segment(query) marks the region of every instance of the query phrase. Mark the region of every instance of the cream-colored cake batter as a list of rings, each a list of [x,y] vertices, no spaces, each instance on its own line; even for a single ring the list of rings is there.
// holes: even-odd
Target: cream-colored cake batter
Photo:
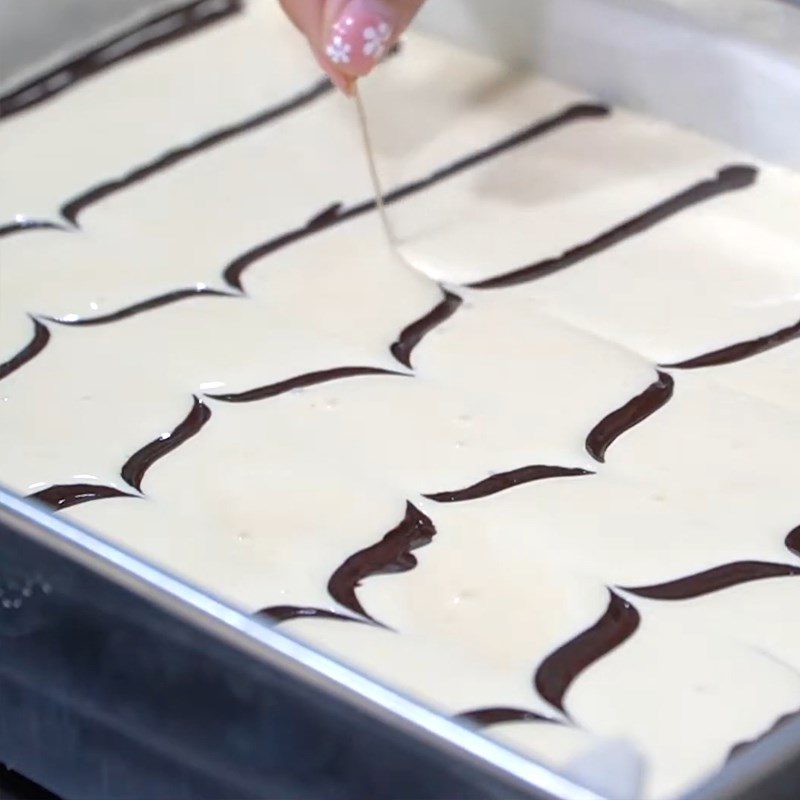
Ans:
[[[246,12],[109,69],[0,124],[0,419],[3,431],[0,480],[22,494],[39,497],[90,528],[444,711],[478,721],[489,734],[559,767],[600,737],[627,738],[644,757],[646,796],[669,798],[722,765],[735,745],[760,737],[781,717],[800,708],[800,635],[788,610],[800,600],[800,542],[798,372],[800,301],[800,177],[689,133],[597,104],[563,87],[415,35],[363,85],[390,214],[411,271],[388,247],[378,220],[351,102],[326,89],[272,3],[251,2]],[[554,267],[514,285],[486,288],[497,276],[544,263]],[[631,232],[612,233],[656,206],[664,210]],[[54,226],[25,229],[19,218]],[[97,199],[85,193],[117,181]],[[717,351],[708,367],[692,361]]]

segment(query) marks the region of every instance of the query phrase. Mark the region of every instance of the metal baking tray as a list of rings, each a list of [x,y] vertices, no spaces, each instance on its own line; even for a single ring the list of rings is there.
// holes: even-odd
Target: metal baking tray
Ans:
[[[491,0],[436,0],[425,5],[418,21],[421,28],[463,46],[533,68],[553,78],[578,87],[612,105],[622,105],[698,131],[770,161],[800,170],[800,4],[800,0]]]
[[[33,503],[0,490],[0,762],[67,798],[326,798],[523,798],[595,800],[597,796],[364,677]]]
[[[407,799],[411,798],[604,800],[597,794],[443,716],[316,651],[38,505],[0,488],[0,762],[66,798],[152,798]],[[590,89],[604,99],[648,111],[726,138],[767,158],[800,167],[800,60],[787,36],[770,44],[740,25],[721,36],[708,21],[664,12],[665,0],[493,0],[494,14],[485,13],[486,0],[436,0],[428,5],[419,25],[463,44],[531,63],[553,76]],[[780,800],[800,797],[800,719],[770,734],[680,800]],[[704,75],[750,76],[747,91],[698,95],[689,79],[669,70],[689,50],[704,62]],[[669,109],[646,82],[670,82]],[[626,53],[628,68],[603,58],[613,48]],[[745,102],[752,125],[735,126]],[[652,49],[654,35],[670,47]],[[777,107],[781,112],[780,130],[773,124]],[[639,61],[647,54],[650,72]]]
[[[600,796],[442,716],[323,655],[31,502],[0,488],[0,761],[65,798],[153,799],[252,798],[289,800],[414,799],[601,800]],[[763,739],[683,800],[759,800],[796,798],[800,779],[800,720]]]

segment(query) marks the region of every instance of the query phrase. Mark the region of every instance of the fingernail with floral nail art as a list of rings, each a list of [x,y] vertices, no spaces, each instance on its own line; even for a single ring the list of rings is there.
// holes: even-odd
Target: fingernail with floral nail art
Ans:
[[[352,0],[345,7],[342,13],[332,26],[328,43],[325,52],[330,61],[344,72],[359,76],[366,75],[384,55],[393,33],[393,27],[383,11],[382,6],[371,0]]]

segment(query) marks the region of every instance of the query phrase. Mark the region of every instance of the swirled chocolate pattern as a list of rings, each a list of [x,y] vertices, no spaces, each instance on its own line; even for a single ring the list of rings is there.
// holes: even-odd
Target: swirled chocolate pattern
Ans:
[[[533,465],[495,474],[464,489],[440,492],[422,495],[428,499],[442,503],[461,502],[486,497],[506,490],[518,485],[551,478],[583,476],[594,474],[590,471],[580,468],[571,468],[541,465]]]
[[[286,605],[281,606],[273,606],[263,609],[256,613],[257,617],[270,621],[274,625],[293,620],[314,618],[359,623],[365,623],[364,619],[355,618],[325,609]]]
[[[618,587],[624,591],[643,597],[660,600],[685,600],[723,590],[741,584],[769,578],[800,575],[800,567],[768,562],[754,561],[741,561],[723,565],[685,577],[659,584],[639,587]]]
[[[775,711],[769,718],[764,716],[760,693],[736,693],[740,685],[758,686],[778,673],[785,663],[795,663],[796,648],[789,639],[780,639],[780,632],[768,643],[774,659],[764,659],[751,652],[754,648],[727,647],[730,632],[724,626],[712,632],[719,639],[720,648],[709,647],[714,653],[693,653],[691,659],[685,658],[689,643],[706,632],[703,620],[693,616],[701,600],[688,600],[667,608],[656,607],[657,599],[638,599],[615,586],[609,596],[596,592],[595,580],[580,566],[589,563],[590,571],[614,569],[615,553],[622,555],[626,572],[631,572],[637,563],[644,566],[633,579],[654,575],[647,566],[659,553],[643,548],[638,554],[623,546],[641,540],[640,515],[653,509],[646,452],[598,482],[576,485],[566,481],[525,488],[521,484],[557,477],[590,476],[599,467],[585,454],[581,459],[547,461],[568,466],[520,466],[530,462],[512,456],[493,459],[490,453],[496,450],[511,454],[515,448],[515,418],[529,411],[537,419],[533,429],[545,437],[537,446],[549,451],[585,445],[588,454],[601,463],[613,446],[624,448],[646,430],[634,427],[667,402],[673,390],[670,372],[649,372],[632,340],[640,341],[628,318],[615,324],[629,353],[619,353],[619,368],[611,351],[588,330],[555,332],[545,352],[549,360],[528,375],[526,368],[526,350],[504,345],[540,331],[547,335],[549,325],[559,326],[558,292],[553,300],[552,316],[534,307],[516,291],[489,296],[477,291],[474,321],[486,310],[488,320],[500,325],[470,323],[469,315],[461,308],[460,288],[442,287],[436,296],[416,312],[411,312],[384,342],[393,358],[385,350],[380,359],[363,361],[334,358],[329,362],[306,364],[308,353],[290,346],[285,369],[261,378],[267,385],[257,387],[258,381],[212,390],[223,394],[208,396],[227,403],[255,403],[247,413],[228,406],[211,408],[213,402],[200,394],[189,403],[190,392],[185,397],[190,408],[178,409],[175,424],[188,412],[190,413],[172,432],[139,449],[122,467],[124,481],[114,481],[121,488],[77,484],[46,487],[36,494],[53,509],[89,502],[79,510],[84,521],[115,527],[115,540],[125,538],[132,548],[220,594],[260,612],[255,615],[271,625],[293,625],[320,649],[376,673],[378,678],[433,700],[452,712],[462,711],[457,718],[488,730],[487,733],[540,735],[533,747],[547,760],[552,751],[583,742],[587,734],[569,726],[565,706],[579,716],[579,693],[598,691],[594,674],[611,670],[610,680],[602,688],[603,694],[594,694],[586,721],[593,729],[611,726],[643,744],[652,758],[654,777],[648,789],[655,797],[675,794],[658,784],[666,774],[688,773],[711,765],[709,756],[717,756],[707,745],[727,733],[719,725],[732,723],[726,746],[751,736],[778,715],[798,706],[791,677],[782,684],[779,676],[765,701],[771,703],[774,695]],[[590,242],[573,240],[562,256],[529,267],[530,272],[491,280],[512,284],[568,267],[598,252],[597,262],[615,259],[628,245],[623,243],[624,238],[642,234],[640,241],[651,246],[656,231],[647,231],[664,220],[663,232],[676,238],[679,249],[705,227],[701,208],[683,210],[704,200],[751,184],[756,172],[747,166],[723,169],[716,178],[694,186],[650,208],[644,203],[632,211],[630,199],[648,185],[653,204],[677,189],[657,188],[666,184],[678,188],[693,181],[675,176],[684,172],[687,163],[713,164],[706,168],[710,177],[726,162],[725,149],[717,150],[713,143],[695,141],[675,130],[660,134],[658,126],[621,115],[618,120],[605,121],[608,112],[603,106],[567,106],[574,94],[548,86],[539,92],[535,80],[530,87],[524,77],[521,86],[511,86],[513,94],[504,96],[505,86],[492,82],[492,97],[486,95],[487,78],[497,78],[496,66],[478,65],[454,72],[455,91],[453,95],[429,93],[419,82],[420,67],[437,64],[443,55],[452,63],[452,51],[437,52],[438,45],[421,42],[418,66],[406,73],[401,63],[393,79],[397,84],[422,91],[426,104],[444,99],[447,107],[463,108],[468,119],[468,136],[473,144],[463,146],[472,152],[437,169],[436,164],[420,173],[423,176],[395,187],[386,194],[386,203],[401,202],[431,187],[432,193],[443,189],[451,175],[456,189],[467,170],[533,141],[536,137],[548,135],[547,145],[553,144],[554,170],[548,170],[546,185],[532,194],[523,187],[524,177],[512,168],[527,156],[534,157],[544,141],[511,154],[510,170],[491,173],[492,198],[474,196],[468,191],[462,196],[458,190],[456,200],[464,204],[470,218],[480,218],[486,209],[486,224],[494,225],[496,191],[520,206],[522,216],[543,191],[560,205],[561,193],[585,184],[586,159],[599,154],[610,163],[602,166],[603,179],[591,193],[569,200],[554,232],[562,242],[571,221],[590,218],[597,203],[610,193],[620,193],[620,205],[629,208],[604,228],[602,225],[585,238],[601,234]],[[102,439],[103,426],[114,426],[113,408],[107,406],[132,377],[120,361],[112,373],[90,369],[95,360],[86,357],[103,351],[104,325],[119,321],[131,336],[144,336],[139,342],[151,347],[159,336],[176,334],[181,346],[191,343],[180,330],[171,330],[169,319],[180,325],[180,311],[191,308],[177,305],[204,296],[245,297],[242,284],[248,285],[247,268],[275,253],[273,261],[279,269],[283,249],[319,233],[316,257],[330,252],[334,271],[339,267],[337,257],[349,247],[338,249],[340,242],[324,238],[324,230],[375,210],[374,197],[357,197],[345,204],[335,202],[316,213],[312,218],[302,212],[289,224],[273,225],[267,217],[262,241],[254,240],[231,251],[218,267],[224,267],[225,283],[215,279],[216,289],[175,282],[155,290],[159,296],[148,296],[146,292],[121,299],[118,304],[92,312],[95,316],[64,315],[57,323],[88,327],[72,344],[65,342],[64,362],[50,364],[54,369],[46,374],[34,365],[32,381],[15,381],[15,375],[0,387],[8,387],[9,401],[3,410],[14,421],[20,421],[19,431],[13,430],[11,457],[5,458],[10,477],[17,485],[28,485],[42,474],[75,475],[71,461],[82,452],[101,457],[107,448]],[[297,87],[299,94],[283,98],[283,103],[261,110],[249,104],[239,121],[235,118],[196,131],[189,138],[174,138],[142,157],[106,171],[100,178],[86,178],[58,194],[61,216],[55,215],[55,222],[16,218],[14,230],[39,226],[75,231],[81,225],[95,222],[102,229],[108,223],[112,237],[123,236],[123,247],[137,247],[137,219],[117,229],[112,218],[126,210],[122,206],[139,207],[164,179],[182,202],[186,192],[213,192],[213,171],[200,170],[197,181],[181,182],[176,178],[215,156],[231,168],[231,186],[233,192],[242,187],[237,197],[246,228],[264,216],[257,185],[251,185],[242,160],[247,153],[231,144],[253,138],[252,131],[257,125],[295,125],[292,147],[298,151],[315,143],[313,119],[304,120],[304,110],[293,111],[308,102],[323,116],[333,110],[324,98],[331,90],[326,80]],[[399,495],[395,476],[405,483],[407,473],[418,474],[417,450],[406,438],[409,429],[419,437],[432,436],[431,456],[445,461],[425,466],[425,487],[415,483],[413,489],[456,486],[443,478],[442,468],[453,456],[449,433],[436,425],[439,413],[427,418],[424,413],[431,408],[417,395],[407,398],[404,390],[414,385],[387,383],[374,384],[395,391],[383,396],[377,407],[372,397],[354,396],[353,414],[313,421],[323,426],[321,436],[328,436],[324,425],[347,425],[334,439],[358,441],[358,453],[337,452],[334,460],[309,467],[307,455],[314,450],[313,430],[303,428],[307,404],[279,395],[309,386],[311,394],[336,388],[357,390],[373,382],[327,386],[327,381],[360,377],[413,376],[413,368],[427,366],[427,348],[439,331],[453,329],[441,356],[442,378],[451,375],[450,369],[470,371],[463,386],[471,403],[486,404],[489,414],[503,414],[495,394],[515,391],[516,399],[505,407],[511,419],[493,417],[492,432],[497,434],[497,442],[477,442],[471,456],[476,470],[471,473],[469,485],[429,495],[429,500],[413,500],[417,494]],[[515,526],[490,552],[468,544],[483,536],[486,525],[503,525],[505,514],[514,513],[515,505],[495,502],[503,497],[523,501],[528,492],[535,505],[530,508],[533,519],[560,518],[578,520],[585,512],[602,517],[602,530],[610,524],[621,527],[611,551],[599,556],[577,546],[585,532],[573,531],[579,539],[566,544],[577,560],[564,572],[562,554],[549,552],[547,531]],[[687,440],[697,444],[699,456],[709,456],[710,483],[702,496],[691,496],[710,513],[729,519],[737,510],[725,508],[727,496],[740,484],[739,471],[727,471],[725,431],[713,430],[707,441],[702,439],[708,406],[703,392],[692,394],[697,387],[704,388],[704,375],[693,381],[686,376],[686,398],[681,398],[682,423],[695,428],[687,433]],[[742,430],[746,430],[751,411],[757,417],[763,411],[763,420],[755,419],[754,432],[788,432],[786,437],[773,445],[768,439],[764,450],[753,450],[753,464],[767,475],[792,469],[791,422],[782,418],[770,427],[773,409],[723,407],[721,411],[729,413],[731,426],[738,424],[740,409],[745,415]],[[732,576],[723,574],[725,568],[707,569],[739,556],[728,554],[708,561],[703,556],[709,544],[725,548],[726,541],[703,543],[697,553],[686,553],[686,573],[708,569],[712,589],[791,572],[794,568],[783,565],[761,566],[763,562],[747,562],[758,567]],[[248,524],[268,507],[268,514],[286,521],[287,525],[273,527],[260,547],[248,549],[248,557],[233,543],[225,519],[231,520],[225,497],[240,496],[245,501],[237,505],[234,522]],[[793,520],[791,487],[775,481],[753,500],[762,528],[774,531],[775,519],[781,534],[787,533],[780,525]],[[771,262],[772,249],[791,245],[791,223],[782,214],[768,215],[769,208],[756,210],[743,236],[770,249],[766,256]],[[730,663],[718,691],[708,693],[685,711],[676,704],[674,720],[664,713],[676,691],[685,695],[687,683],[713,669],[730,652],[732,662],[741,654],[741,662]],[[392,504],[386,526],[375,528],[358,544],[321,549],[314,533],[313,517],[336,521],[334,528],[346,539],[352,538],[345,531],[353,525],[361,530],[365,518],[385,519],[386,503]],[[163,478],[157,458],[168,460],[174,455],[165,456],[182,441],[195,434],[207,423],[212,410],[221,428],[212,435],[209,427],[188,443],[184,454],[198,459],[173,456],[182,463],[178,476],[190,487],[199,487],[193,494],[172,491],[172,477],[156,493]],[[198,43],[201,81],[212,70],[216,81],[236,92],[235,82],[226,79],[228,57],[242,44],[228,40],[221,56],[213,35],[207,47],[207,59],[202,52],[204,44]],[[436,537],[436,527],[443,536],[445,524],[464,534],[451,541],[443,541],[436,574],[387,577],[384,584],[378,575],[414,569],[421,552],[420,569],[429,565],[424,551],[416,552]],[[767,168],[762,192],[745,193],[741,200],[756,206],[793,197],[797,188]],[[726,305],[726,312],[713,320],[715,329],[729,330],[715,345],[698,338],[690,354],[752,335],[732,313],[728,295],[717,299]],[[501,253],[516,252],[530,234],[524,227],[509,228],[505,217],[498,227],[508,241],[498,241],[496,263],[486,275],[497,274],[515,264]],[[482,148],[475,132],[489,125],[498,107],[513,116],[519,131]],[[774,613],[775,598],[759,597],[759,602],[741,606],[741,622],[734,638],[747,638],[749,630],[760,624],[764,613]],[[79,423],[88,406],[98,409],[97,428],[88,440],[79,426],[64,437],[63,448],[43,451],[47,443],[63,424]],[[379,474],[375,492],[369,492],[353,507],[351,492],[360,476],[364,452],[376,470],[388,469],[389,484]],[[298,307],[313,293],[313,303],[324,302],[325,287],[338,277],[327,274],[324,285],[305,282],[303,292],[292,294],[295,277],[278,287],[292,308]],[[292,202],[302,202],[305,181],[294,169],[278,169],[269,179],[279,195],[285,186],[291,192]],[[688,748],[649,747],[643,729],[647,725],[660,725],[659,740],[685,735],[700,756],[688,764]],[[609,364],[595,377],[599,394],[610,393],[619,400],[597,406],[595,394],[573,391],[590,374],[595,352],[599,361],[608,353]],[[758,549],[764,542],[758,531],[731,530],[730,550],[737,551],[752,543],[756,550],[744,550],[752,559],[772,557]],[[418,297],[416,284],[407,284],[401,272],[390,271],[385,276],[385,296],[391,299],[398,290],[404,296],[399,301],[404,304]],[[63,416],[43,414],[35,399],[46,394],[55,404],[81,401],[90,396],[90,405],[80,404],[81,415],[70,415],[67,407]],[[243,454],[225,444],[251,434],[273,443],[268,452],[245,454],[247,462],[241,463]],[[311,469],[307,476],[322,487],[317,508],[307,508],[307,497],[294,491],[297,473]],[[94,507],[89,501],[122,496],[140,497],[144,479],[148,480],[147,493],[158,494],[159,503],[142,503],[138,506],[110,503]],[[633,587],[644,593],[686,595],[688,579],[708,578],[705,572],[671,581],[668,585]],[[190,529],[175,529],[170,522],[191,517],[207,520],[208,535],[200,552]],[[558,113],[524,128],[527,103],[514,103],[515,97],[529,98],[535,108],[564,108]],[[588,263],[572,275],[581,284],[567,301],[592,297],[592,264]],[[687,514],[686,499],[680,492],[669,492],[662,522]],[[759,297],[780,295],[788,284],[770,276],[761,281],[758,275],[752,275]],[[547,703],[513,699],[513,686],[521,679],[531,681]],[[632,647],[615,648],[637,632],[639,613],[635,605],[645,606],[655,619],[649,630],[638,631],[642,639],[632,639]],[[464,691],[485,676],[500,683],[500,691],[492,697],[479,697],[480,689],[465,698]],[[327,587],[329,602],[319,602],[312,596],[300,596],[309,574],[324,576],[315,594]],[[800,570],[800,532],[793,531],[786,538],[785,560]],[[713,203],[715,218],[740,219],[744,209],[726,199]],[[192,227],[180,223],[173,232],[175,252],[191,251]],[[522,623],[529,628],[528,635],[515,636],[533,591],[541,606],[553,613],[529,616]],[[347,268],[339,279],[349,283],[341,289],[357,303],[362,273]],[[137,79],[146,90],[149,70],[142,59],[142,76],[137,76],[138,63],[120,72],[127,85],[135,88]],[[419,138],[403,133],[392,139],[392,149],[400,156],[400,169],[416,158],[407,159],[402,148],[393,148],[404,143],[425,145]],[[259,466],[277,457],[287,467],[266,486]],[[659,669],[660,689],[667,701],[647,696],[650,667]],[[236,348],[224,347],[229,335],[240,336],[229,329],[219,331],[225,338],[210,356],[214,361],[226,354],[235,360]],[[439,394],[440,385],[433,386],[427,403],[451,396],[451,390],[461,390],[462,383],[456,374],[453,386],[444,386],[445,395]],[[51,384],[74,376],[75,382],[65,397],[52,396]],[[91,107],[93,88],[87,82],[85,91],[75,92],[75,106]],[[383,330],[380,315],[371,317],[362,333],[368,339]],[[265,29],[264,44],[269,49],[269,24],[258,16],[272,12],[260,9],[254,13],[253,24]],[[350,326],[347,341],[360,330],[357,321],[347,319],[347,303],[335,309]],[[380,238],[363,242],[365,262],[369,262],[371,252],[382,253]],[[724,255],[730,251],[730,242],[719,243],[713,235],[705,240],[711,257],[717,244]],[[723,602],[722,614],[736,602],[737,590],[714,596]],[[674,627],[658,628],[657,614],[681,617]],[[495,351],[500,365],[470,362],[477,349],[491,360]],[[58,292],[58,282],[47,283],[36,296],[46,300]],[[449,607],[455,593],[442,594],[442,586],[453,586],[458,598],[470,599],[456,609]],[[761,588],[792,592],[797,588],[792,581],[781,581]],[[580,501],[581,488],[590,492],[593,502],[572,512],[571,505]],[[463,679],[450,686],[447,664],[464,671]],[[209,358],[209,351],[196,348],[192,366],[200,367]],[[149,328],[146,315],[153,309],[153,317],[164,316],[165,327]],[[677,406],[665,409],[660,422],[676,424]],[[54,329],[51,320],[38,316],[39,325],[69,339],[68,332]],[[268,537],[289,537],[278,549],[280,558],[270,558],[278,552],[269,544]],[[559,143],[560,127],[580,123],[569,129],[579,137],[565,135],[564,147]],[[80,375],[70,371],[72,360],[81,359],[88,366]],[[702,315],[706,309],[704,295],[687,312]],[[10,248],[24,267],[26,241],[21,241],[19,250]],[[287,596],[270,599],[268,588],[285,587]],[[314,342],[324,331],[306,330],[300,338]],[[94,386],[116,382],[114,393],[95,391]],[[52,235],[52,246],[69,245],[69,238]],[[726,716],[723,706],[736,701],[736,715]],[[140,400],[148,398],[148,386],[134,387]],[[386,628],[403,618],[408,624],[396,632]],[[502,469],[517,465],[520,468],[492,475],[491,469],[499,464]],[[449,243],[451,233],[435,240],[434,249]],[[631,708],[630,697],[636,697],[648,708]],[[267,334],[275,328],[268,318],[263,320],[263,331]],[[457,503],[449,507],[422,505],[432,501]],[[286,603],[299,600],[301,604],[267,606],[273,600]],[[707,448],[721,444],[722,453],[706,453]],[[37,280],[34,273],[26,276],[23,270],[19,281]],[[126,326],[124,320],[135,317],[143,323]],[[577,613],[584,622],[576,626],[569,622]],[[550,652],[541,649],[542,639],[552,643]],[[503,586],[497,587],[497,571],[504,573]],[[343,175],[360,164],[343,164]],[[225,231],[207,231],[207,235],[226,237]],[[505,699],[511,704],[491,706],[489,702]],[[82,378],[88,378],[93,383],[83,392]],[[398,617],[387,609],[395,606],[403,610]],[[424,209],[407,208],[410,218]],[[472,665],[469,653],[485,662]],[[698,326],[700,336],[708,335],[708,327]],[[511,615],[506,624],[496,624],[500,617]],[[639,481],[635,470],[641,466],[645,473]],[[674,543],[691,549],[691,540]],[[388,606],[379,605],[379,597],[392,601]],[[666,574],[675,577],[684,573],[670,569]],[[630,515],[619,514],[620,507],[630,508]],[[182,108],[184,100],[176,95],[174,102]],[[709,288],[713,289],[716,274],[709,277]],[[762,239],[758,228],[768,221]],[[153,534],[141,537],[143,525]],[[681,218],[666,222],[671,215],[681,213]],[[285,137],[277,137],[275,145],[285,144]],[[462,98],[476,99],[465,107]],[[597,311],[608,320],[608,309]],[[159,73],[170,64],[157,64]],[[611,657],[598,664],[598,660],[611,652]],[[58,277],[58,281],[70,281],[69,275]],[[0,236],[11,234],[0,226]],[[536,391],[546,381],[547,391]],[[679,471],[675,479],[680,483],[684,477]],[[491,496],[508,489],[509,495]],[[176,62],[183,62],[183,55],[176,54]],[[511,323],[507,329],[501,327],[506,319]],[[620,436],[631,437],[615,445]],[[31,333],[21,331],[26,342]],[[15,340],[15,350],[25,342]],[[358,437],[370,437],[374,441],[365,442]],[[772,330],[786,322],[772,323]],[[110,87],[99,86],[104,95]],[[567,393],[563,409],[558,406]],[[432,47],[429,57],[422,50]],[[207,469],[214,462],[219,470]],[[165,97],[171,98],[175,92],[167,91]],[[42,365],[54,351],[45,354]],[[213,6],[209,1],[202,6],[207,9]],[[642,288],[648,290],[649,276]],[[381,292],[370,284],[369,291]],[[398,275],[398,287],[391,282]],[[499,383],[487,383],[497,376]],[[26,448],[31,437],[30,456]],[[425,636],[415,634],[421,627]],[[750,265],[741,265],[750,274]],[[792,337],[793,330],[781,334]],[[472,645],[479,642],[480,653]],[[495,665],[505,665],[499,673]],[[219,0],[219,7],[230,0]],[[91,153],[84,154],[91,164]],[[196,109],[195,99],[188,104]],[[393,447],[402,438],[401,447]],[[485,381],[480,373],[486,369]],[[376,429],[383,435],[374,437]]]
[[[73,225],[77,226],[79,214],[88,207],[108,197],[132,186],[187,159],[226,142],[231,139],[274,121],[308,104],[332,90],[332,85],[326,77],[314,82],[310,87],[291,98],[277,105],[269,107],[241,121],[211,132],[192,143],[172,149],[150,162],[134,169],[122,177],[97,185],[65,203],[61,208],[61,215]]]
[[[794,554],[800,557],[800,525],[791,531],[786,537],[785,542],[786,547]]]
[[[411,353],[428,333],[451,317],[463,303],[462,298],[451,292],[444,290],[444,299],[428,313],[403,329],[398,338],[390,347],[392,355],[402,364],[411,369]]]
[[[378,542],[350,556],[335,570],[328,582],[328,593],[341,605],[375,623],[383,625],[366,612],[355,593],[362,580],[376,575],[402,573],[414,569],[418,562],[412,551],[429,544],[436,534],[436,529],[431,519],[407,501],[405,516],[402,521]]]
[[[87,326],[100,325],[123,320],[147,311],[184,300],[203,296],[226,297],[240,297],[240,295],[201,286],[177,290],[134,304],[110,313],[93,317],[77,317],[73,315],[59,318],[46,317],[47,320],[63,325],[78,326]]]
[[[642,233],[687,209],[726,193],[747,188],[756,181],[757,171],[754,167],[745,165],[734,165],[720,169],[715,177],[695,184],[589,241],[572,248],[557,257],[548,259],[507,272],[494,277],[470,284],[470,288],[483,289],[503,288],[539,279],[579,263],[632,237]]]
[[[410,377],[409,373],[403,373],[376,367],[342,367],[312,372],[254,389],[239,393],[213,394],[205,394],[207,398],[232,403],[242,403],[258,401],[276,396],[290,391],[345,378],[374,375]]]
[[[407,183],[384,194],[383,201],[386,206],[433,186],[447,179],[574,121],[608,116],[608,107],[592,104],[575,104],[552,116],[532,124],[517,132],[435,171],[426,177]],[[377,209],[377,202],[375,198],[346,207],[339,203],[333,203],[303,225],[257,245],[230,262],[223,270],[223,278],[227,284],[243,292],[242,276],[248,267],[258,260],[280,249],[337,224]]]
[[[149,18],[131,29],[31,80],[0,97],[0,118],[6,118],[13,114],[32,107],[64,91],[79,82],[117,63],[195,32],[242,9],[242,0],[194,0],[169,11]]]
[[[0,365],[0,381],[31,360],[45,348],[49,341],[50,337],[50,330],[36,318],[31,317],[34,327],[34,334],[29,343],[10,359]]]
[[[588,435],[586,441],[586,450],[597,462],[604,462],[606,450],[621,435],[646,419],[662,407],[671,399],[674,389],[674,380],[669,374],[659,371],[657,380],[641,393],[627,403],[604,418]]]
[[[509,707],[490,707],[463,712],[453,717],[458,721],[466,722],[479,728],[486,728],[503,723],[523,721],[528,722],[539,722],[549,724],[563,724],[558,720],[532,711]]]
[[[610,590],[610,602],[605,612],[595,625],[580,634],[551,654],[541,664],[534,675],[534,684],[540,695],[552,705],[566,714],[564,706],[564,698],[570,686],[580,673],[630,638],[639,626],[640,616],[636,608]]]
[[[158,460],[174,450],[200,432],[211,416],[211,411],[200,399],[194,396],[192,409],[186,417],[171,433],[165,434],[146,445],[130,457],[122,467],[121,476],[127,483],[138,491],[141,491],[141,484],[146,472]]]
[[[766,731],[763,734],[752,740],[738,743],[732,747],[728,754],[727,761],[744,752],[765,739],[773,733],[781,729],[794,720],[800,718],[800,708],[798,710],[784,715],[778,718],[774,724]]]
[[[33,499],[45,504],[54,510],[58,511],[81,504],[100,499],[119,497],[137,497],[138,495],[130,494],[110,486],[82,483],[54,485],[28,495],[28,499]]]
[[[749,358],[787,343],[800,337],[800,320],[797,322],[768,335],[730,345],[677,363],[661,365],[666,368],[685,369],[691,369],[729,364]]]

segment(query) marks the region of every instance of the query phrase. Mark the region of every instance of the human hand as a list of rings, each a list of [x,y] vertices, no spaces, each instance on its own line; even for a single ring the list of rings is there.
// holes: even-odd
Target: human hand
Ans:
[[[424,0],[280,0],[281,6],[298,29],[305,35],[318,62],[336,86],[348,95],[352,94],[355,81],[369,73],[408,26]]]

